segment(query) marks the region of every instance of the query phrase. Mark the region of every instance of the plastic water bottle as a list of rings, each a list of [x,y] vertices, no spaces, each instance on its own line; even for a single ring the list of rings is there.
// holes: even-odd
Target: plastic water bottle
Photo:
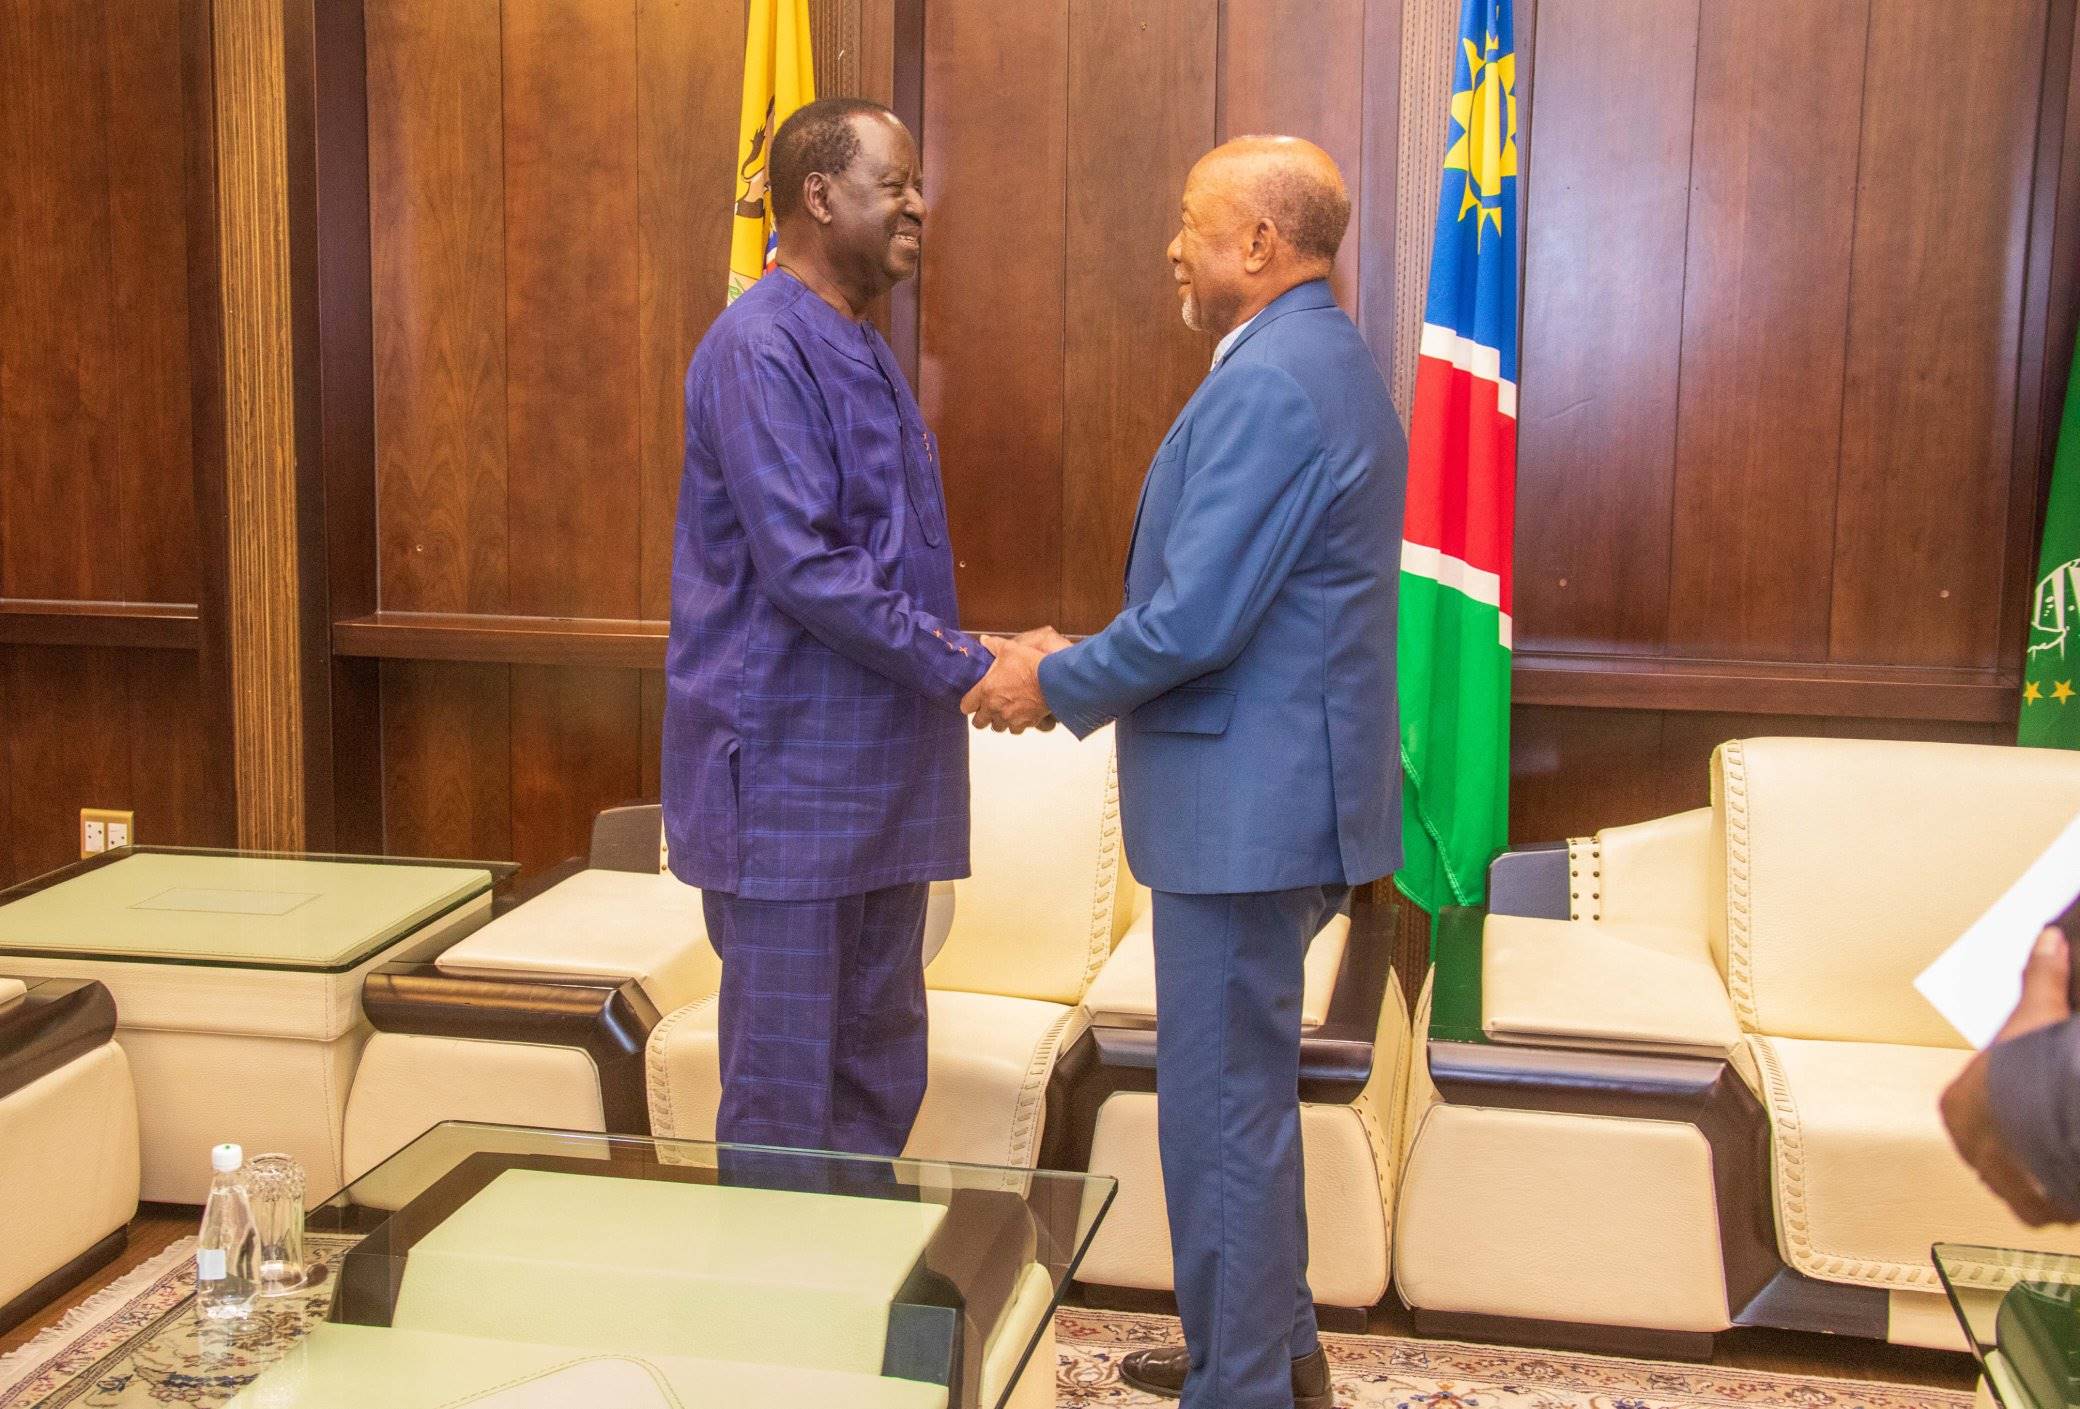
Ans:
[[[241,1171],[244,1161],[242,1148],[236,1144],[220,1144],[211,1151],[213,1179],[204,1211],[196,1252],[197,1304],[203,1317],[212,1321],[247,1318],[258,1289],[255,1259],[256,1229]]]

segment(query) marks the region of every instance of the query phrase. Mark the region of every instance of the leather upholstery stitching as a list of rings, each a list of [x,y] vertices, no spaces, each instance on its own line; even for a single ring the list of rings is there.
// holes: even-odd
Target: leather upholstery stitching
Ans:
[[[1073,1006],[1064,1011],[1048,1028],[1036,1045],[1014,1104],[1007,1148],[1007,1164],[1018,1167],[1032,1168],[1044,1112],[1044,1093],[1055,1062],[1061,1038],[1068,1025],[1078,1014],[1080,1008]]]
[[[1751,846],[1748,779],[1742,742],[1730,740],[1718,750],[1718,764],[1722,785],[1720,804],[1725,821],[1727,922],[1728,926],[1728,985],[1741,1026],[1751,1031],[1759,1029],[1753,973]]]
[[[646,1050],[646,1078],[653,1135],[684,1139],[675,1123],[670,1062],[666,1054],[668,1039],[679,1023],[690,1015],[705,1009],[717,1001],[720,995],[709,995],[675,1011],[663,1019],[654,1030]]]
[[[1109,757],[1101,811],[1096,868],[1093,884],[1092,913],[1085,968],[1076,998],[1080,1001],[1112,952],[1116,916],[1120,899],[1121,848],[1117,758],[1116,751]]]
[[[1788,1077],[1768,1037],[1753,1036],[1748,1045],[1758,1061],[1765,1082],[1776,1160],[1778,1225],[1784,1254],[1794,1269],[1821,1280],[1865,1284],[1887,1289],[1910,1288],[1940,1291],[1940,1284],[1932,1266],[1879,1261],[1821,1249],[1813,1239],[1802,1124]]]

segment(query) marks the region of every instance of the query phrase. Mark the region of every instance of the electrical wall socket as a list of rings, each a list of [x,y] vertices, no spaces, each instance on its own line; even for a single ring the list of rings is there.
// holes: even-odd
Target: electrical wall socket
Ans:
[[[80,811],[80,855],[84,857],[121,849],[134,843],[134,815],[132,811],[87,808]]]

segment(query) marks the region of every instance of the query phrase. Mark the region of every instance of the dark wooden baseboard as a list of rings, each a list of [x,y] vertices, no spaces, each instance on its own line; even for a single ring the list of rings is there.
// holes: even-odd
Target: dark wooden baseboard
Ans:
[[[126,1223],[78,1256],[34,1284],[0,1309],[0,1334],[10,1330],[119,1257],[127,1245],[130,1230]]]

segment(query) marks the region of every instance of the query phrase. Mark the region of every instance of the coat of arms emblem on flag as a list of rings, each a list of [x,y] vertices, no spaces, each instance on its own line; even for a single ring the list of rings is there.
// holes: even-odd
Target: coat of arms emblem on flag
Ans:
[[[732,302],[772,266],[778,247],[772,216],[767,165],[772,141],[780,125],[799,108],[816,100],[808,0],[751,0],[747,29],[735,199],[727,299]]]

